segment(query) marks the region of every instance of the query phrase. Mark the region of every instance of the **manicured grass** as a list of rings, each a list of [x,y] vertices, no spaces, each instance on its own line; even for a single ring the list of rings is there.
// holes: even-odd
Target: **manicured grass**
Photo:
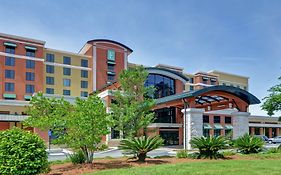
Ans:
[[[165,164],[145,167],[145,166],[140,167],[119,169],[106,170],[93,173],[87,175],[148,175],[265,175],[263,174],[270,175],[281,175],[281,159],[272,160],[268,159],[264,159],[262,160],[214,160],[206,162],[193,162],[174,164]]]

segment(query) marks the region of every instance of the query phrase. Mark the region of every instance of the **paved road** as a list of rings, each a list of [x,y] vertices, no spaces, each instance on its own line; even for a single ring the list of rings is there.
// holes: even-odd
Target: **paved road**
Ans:
[[[94,158],[100,158],[109,157],[118,158],[123,157],[123,155],[121,151],[115,148],[112,149],[107,151],[98,152],[94,154]],[[150,157],[163,156],[175,156],[176,154],[176,153],[173,148],[162,148],[155,150],[148,153],[149,158]],[[51,161],[60,160],[64,160],[68,157],[66,157],[67,154],[65,150],[60,150],[62,151],[56,151],[50,154],[48,160]],[[281,144],[267,144],[266,143],[265,148],[269,149],[272,148],[276,148]]]
[[[121,151],[115,148],[113,148],[113,149],[105,151],[95,153],[94,156],[94,158],[100,158],[109,157],[118,158],[123,157],[123,155]],[[170,148],[161,148],[156,150],[155,150],[148,153],[149,158],[150,157],[163,156],[175,156],[176,154],[177,153]],[[60,160],[64,160],[68,157],[66,157],[67,153],[65,153],[65,150],[60,151],[58,150],[51,153],[49,155],[48,160],[51,161]]]

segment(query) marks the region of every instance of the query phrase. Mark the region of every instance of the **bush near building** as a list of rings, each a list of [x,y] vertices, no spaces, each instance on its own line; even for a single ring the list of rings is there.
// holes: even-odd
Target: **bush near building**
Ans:
[[[264,141],[260,138],[252,136],[248,134],[244,134],[246,135],[241,136],[236,140],[234,144],[238,149],[241,153],[246,154],[256,153],[261,152],[264,144]]]
[[[221,136],[217,137],[195,137],[191,139],[190,144],[191,144],[193,148],[197,148],[199,149],[199,153],[197,158],[206,158],[213,159],[222,158],[223,156],[223,155],[219,153],[219,150],[226,148],[228,143],[227,144],[227,140],[223,137],[219,137]]]
[[[46,146],[43,140],[38,136],[34,134],[27,131],[22,130],[18,128],[13,128],[13,129],[0,132],[0,174],[11,175],[35,175],[47,171],[49,166],[47,158]]]
[[[151,137],[147,137],[143,136],[144,137],[138,137],[129,139],[125,139],[120,142],[119,150],[120,149],[126,152],[124,153],[127,154],[132,154],[137,156],[138,157],[138,161],[143,162],[145,161],[148,151],[149,152],[153,150],[158,148],[163,145],[163,139],[158,136]]]

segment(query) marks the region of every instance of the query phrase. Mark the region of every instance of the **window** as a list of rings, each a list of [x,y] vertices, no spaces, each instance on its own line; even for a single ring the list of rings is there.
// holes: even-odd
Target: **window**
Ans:
[[[46,65],[46,72],[49,73],[54,73],[54,66],[52,65]]]
[[[8,66],[15,66],[15,58],[13,57],[6,57],[5,60],[5,65]]]
[[[5,51],[6,53],[15,54],[15,47],[10,46],[6,46],[5,49]]]
[[[54,58],[54,54],[51,54],[47,53],[46,56],[46,61],[49,62],[54,62],[55,56]]]
[[[107,59],[111,61],[115,61],[115,51],[113,50],[108,50],[107,53]]]
[[[114,77],[116,76],[113,75],[109,75],[108,73],[108,80],[110,81],[114,81]]]
[[[27,49],[26,50],[26,56],[33,57],[35,57],[35,50]]]
[[[158,109],[154,111],[155,113],[155,121],[153,122],[158,123],[176,123],[176,112],[175,107],[169,107],[171,108],[166,108]]]
[[[88,97],[88,92],[84,91],[81,91],[81,97]]]
[[[63,75],[71,75],[71,68],[65,68],[64,66],[63,71]]]
[[[209,116],[207,115],[203,115],[203,123],[209,123]]]
[[[26,80],[29,81],[34,81],[35,79],[35,73],[31,72],[26,72]]]
[[[214,123],[220,123],[220,116],[214,116]]]
[[[34,85],[27,84],[26,87],[26,93],[34,93]]]
[[[210,129],[203,129],[203,136],[205,137],[209,137],[210,135]]]
[[[111,139],[119,139],[120,137],[120,132],[116,130],[113,128],[111,128]]]
[[[54,89],[52,88],[46,88],[46,93],[49,94],[54,94]]]
[[[221,130],[217,129],[215,129],[214,132],[214,137],[217,137],[221,135]]]
[[[81,60],[81,66],[84,67],[88,67],[88,60],[82,59]]]
[[[190,79],[190,83],[194,83],[194,78],[190,78],[189,81]]]
[[[190,91],[193,91],[194,90],[194,86],[190,86]]]
[[[86,70],[81,70],[81,77],[86,78],[88,78],[88,71]]]
[[[175,80],[171,78],[162,75],[154,74],[149,74],[147,79],[145,83],[145,86],[153,86],[155,87],[155,91],[154,96],[155,98],[159,98],[175,94]]]
[[[46,77],[46,84],[50,85],[54,85],[54,77]]]
[[[230,129],[226,129],[225,132],[225,136],[227,136],[231,138],[232,138],[232,130]]]
[[[14,83],[5,83],[5,91],[10,92],[14,92],[14,86],[15,88]]]
[[[15,71],[13,70],[5,70],[5,78],[10,79],[14,79],[15,77]]]
[[[216,85],[217,80],[215,78],[211,78],[210,81],[211,81],[211,85]]]
[[[33,69],[35,68],[35,61],[33,60],[26,60],[26,68]]]
[[[225,123],[227,124],[231,124],[231,117],[225,117]]]
[[[202,77],[202,80],[204,84],[207,84],[209,79],[208,77]]]
[[[67,87],[71,86],[71,80],[69,79],[63,79],[63,85]]]
[[[88,81],[81,81],[81,88],[88,88]]]
[[[71,58],[66,56],[64,56],[63,59],[63,64],[71,65]]]
[[[70,90],[63,90],[63,95],[68,95],[69,97],[71,93]]]
[[[108,70],[110,71],[114,71],[114,65],[110,64],[108,64]]]

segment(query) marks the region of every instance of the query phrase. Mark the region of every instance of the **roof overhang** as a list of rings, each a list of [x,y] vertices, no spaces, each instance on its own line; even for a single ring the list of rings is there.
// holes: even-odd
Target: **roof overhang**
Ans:
[[[260,100],[256,97],[247,91],[244,90],[236,87],[230,86],[221,85],[217,85],[217,86],[206,87],[202,89],[194,91],[184,92],[183,93],[165,97],[157,100],[157,104],[160,104],[172,101],[179,100],[187,98],[196,97],[209,92],[216,91],[220,91],[228,93],[233,95],[241,99],[250,105],[251,104],[259,104],[260,102]]]
[[[133,50],[129,47],[119,42],[113,40],[105,39],[93,39],[95,40],[90,40],[86,42],[89,44],[95,42],[106,42],[115,44],[120,46],[126,49],[131,52],[133,52]]]
[[[189,78],[182,74],[183,73],[178,72],[163,68],[155,67],[148,67],[144,68],[148,71],[148,73],[158,74],[167,76],[171,78],[180,80],[184,83],[188,82],[189,80]]]

